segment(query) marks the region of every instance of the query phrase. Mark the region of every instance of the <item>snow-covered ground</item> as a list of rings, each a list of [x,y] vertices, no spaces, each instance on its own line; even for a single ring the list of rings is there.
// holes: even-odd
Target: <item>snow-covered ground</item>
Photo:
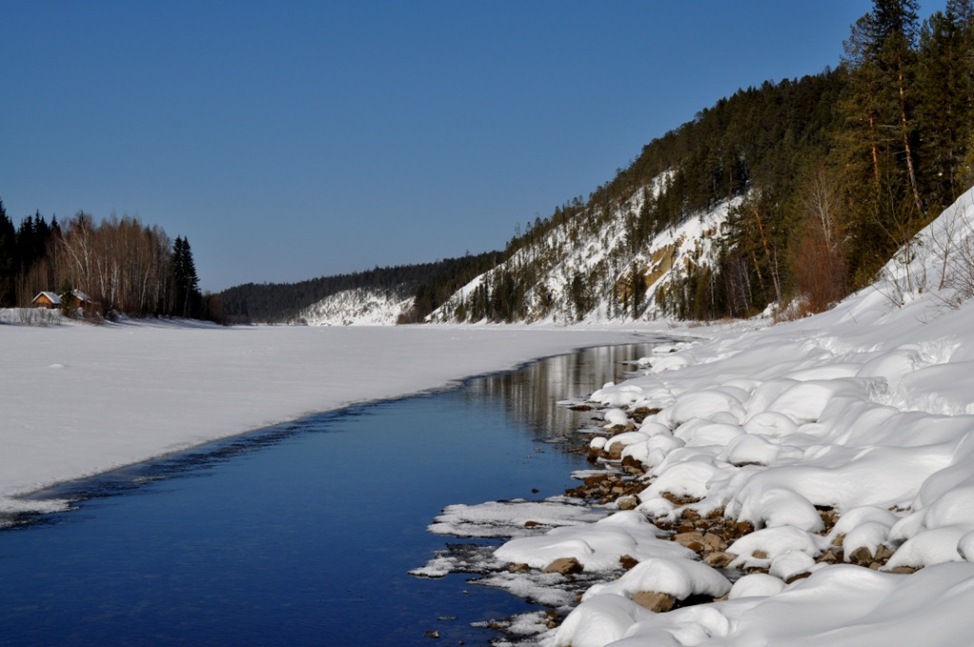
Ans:
[[[691,330],[708,341],[662,349],[647,360],[643,375],[594,393],[609,426],[626,423],[636,409],[659,410],[610,441],[594,440],[594,445],[624,444],[622,454],[646,467],[634,508],[591,520],[574,508],[569,516],[545,508],[555,528],[513,538],[490,558],[513,567],[495,578],[500,586],[540,599],[573,575],[535,574],[559,558],[575,558],[584,575],[619,573],[614,581],[593,583],[561,625],[538,637],[544,645],[583,647],[655,645],[959,645],[974,629],[974,412],[974,196],[970,192],[887,267],[885,278],[824,314],[791,323],[746,322]],[[13,497],[57,481],[75,478],[308,413],[440,387],[464,376],[509,368],[522,361],[583,346],[636,340],[636,333],[618,329],[515,327],[212,328],[143,324],[0,327],[0,505],[8,511],[33,504]],[[726,546],[732,568],[752,569],[735,581],[699,559],[697,549],[671,542],[666,525],[726,516],[754,527]],[[657,614],[636,603],[660,592],[676,599],[722,598]],[[484,526],[479,510],[450,508],[438,524],[457,518]],[[561,593],[552,596],[556,604],[574,604]],[[521,505],[519,516],[541,514]],[[615,568],[627,555],[630,571]],[[539,628],[527,618],[526,632]]]
[[[311,413],[335,409],[352,403],[391,398],[438,388],[473,375],[509,369],[530,359],[568,352],[579,347],[636,341],[646,337],[620,329],[548,330],[519,327],[219,327],[184,323],[134,322],[96,326],[73,323],[28,326],[20,323],[33,313],[8,312],[0,328],[0,513],[39,507],[37,502],[14,498],[54,483],[75,479]]]
[[[612,647],[697,645],[969,645],[974,626],[974,432],[974,194],[968,193],[886,268],[883,279],[824,314],[799,321],[745,331],[724,328],[702,329],[711,341],[665,349],[647,359],[643,376],[597,391],[591,398],[605,406],[606,427],[626,423],[636,409],[658,410],[611,440],[593,439],[593,447],[622,443],[622,453],[645,466],[633,508],[591,523],[559,527],[538,536],[513,538],[493,555],[528,582],[543,582],[532,575],[557,558],[576,558],[584,573],[615,570],[617,580],[592,585],[561,625],[538,638],[545,646]],[[700,559],[717,553],[688,535],[682,543],[695,549],[680,555],[664,549],[671,533],[656,529],[685,525],[685,532],[730,517],[746,529],[723,549],[731,571],[711,567]],[[666,594],[678,602],[692,596],[715,600],[657,613],[638,603],[656,599],[653,594]],[[623,574],[619,560],[624,554],[640,562]],[[504,587],[529,591],[528,583]]]

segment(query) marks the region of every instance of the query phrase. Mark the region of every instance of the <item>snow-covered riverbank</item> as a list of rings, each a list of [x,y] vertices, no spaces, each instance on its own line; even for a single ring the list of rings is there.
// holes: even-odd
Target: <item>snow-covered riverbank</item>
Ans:
[[[594,449],[614,448],[646,470],[627,509],[597,522],[557,528],[545,534],[512,539],[493,556],[526,582],[504,586],[539,598],[539,581],[558,586],[560,575],[531,576],[557,561],[576,560],[583,573],[603,572],[618,580],[592,585],[561,625],[539,638],[547,647],[616,647],[696,645],[953,645],[969,643],[974,624],[968,610],[974,603],[974,322],[974,200],[969,193],[888,268],[884,279],[822,315],[745,333],[711,328],[712,340],[650,356],[643,375],[596,392],[591,398],[604,406],[608,439],[593,440]],[[722,536],[696,537],[692,532],[728,516],[748,530],[719,547]],[[692,596],[692,604],[666,612],[649,611],[663,594],[678,605]],[[727,561],[743,575],[732,584],[716,567]],[[674,542],[673,529],[686,534]]]
[[[386,399],[439,388],[470,376],[509,369],[535,358],[568,352],[579,347],[646,340],[647,334],[619,329],[539,329],[519,327],[255,327],[223,328],[189,324],[139,322],[96,326],[77,324],[35,327],[7,323],[0,330],[0,513],[38,507],[36,503],[13,498],[54,483],[74,479],[311,413],[339,408],[351,403]]]

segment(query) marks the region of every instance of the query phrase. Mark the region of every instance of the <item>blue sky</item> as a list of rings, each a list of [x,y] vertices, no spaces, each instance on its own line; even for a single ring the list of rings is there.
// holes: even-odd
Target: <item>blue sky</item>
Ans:
[[[0,7],[0,197],[14,222],[37,211],[64,219],[82,209],[96,217],[133,215],[190,240],[203,288],[216,291],[245,282],[288,282],[388,265],[423,262],[502,248],[519,224],[550,215],[557,205],[588,194],[636,157],[644,144],[693,118],[695,113],[742,87],[819,72],[837,64],[851,23],[872,7],[868,0],[607,2],[543,1],[246,2],[192,1],[61,2],[8,0]],[[927,2],[924,16],[944,5]]]

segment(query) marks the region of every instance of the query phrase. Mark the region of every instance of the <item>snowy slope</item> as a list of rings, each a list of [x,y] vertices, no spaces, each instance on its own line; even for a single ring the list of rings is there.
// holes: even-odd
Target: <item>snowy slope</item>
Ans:
[[[682,285],[692,268],[714,266],[722,226],[731,208],[740,202],[740,198],[724,201],[709,211],[691,214],[680,223],[666,228],[644,243],[633,253],[627,237],[631,221],[642,208],[646,200],[666,190],[671,173],[665,173],[648,186],[636,191],[629,200],[605,214],[591,206],[585,214],[552,230],[539,242],[519,251],[509,260],[470,282],[429,317],[432,322],[455,321],[479,286],[492,284],[505,273],[536,276],[525,297],[527,322],[558,323],[652,320],[664,315],[664,307],[659,298],[663,286]],[[583,278],[591,294],[590,308],[581,313],[572,300],[572,283],[578,277]],[[645,294],[638,308],[620,305],[637,280]]]
[[[611,425],[628,419],[627,410],[659,409],[618,439],[625,455],[645,466],[634,512],[660,525],[726,517],[754,528],[727,546],[732,568],[752,569],[731,586],[718,571],[692,559],[656,556],[650,570],[637,566],[613,583],[593,586],[560,626],[541,637],[543,645],[583,647],[655,645],[966,645],[974,628],[974,465],[974,218],[974,192],[968,192],[886,267],[883,278],[826,313],[787,324],[701,330],[713,340],[686,347],[667,348],[647,359],[643,375],[596,392],[591,399],[611,408],[604,415]],[[609,555],[626,554],[635,535],[601,523],[550,532],[551,540],[513,539],[497,555],[531,565],[533,551],[591,561],[594,555],[580,543]],[[654,614],[633,601],[639,592],[665,592],[679,599],[700,593],[725,599]],[[592,446],[608,444],[598,437]]]
[[[379,290],[355,289],[336,293],[306,308],[297,315],[296,320],[313,326],[382,325],[395,325],[399,316],[409,309],[414,301],[412,297],[404,299],[393,291]]]

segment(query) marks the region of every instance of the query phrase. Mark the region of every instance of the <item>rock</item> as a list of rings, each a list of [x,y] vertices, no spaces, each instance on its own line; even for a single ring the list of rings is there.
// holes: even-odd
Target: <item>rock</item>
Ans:
[[[915,573],[918,570],[914,567],[908,566],[899,566],[889,570],[890,573],[895,574],[902,574],[907,575]]]
[[[439,639],[440,635],[438,631],[436,630],[430,630],[425,632],[426,637],[434,639]]]
[[[743,521],[736,524],[737,535],[742,536],[754,532],[754,527],[751,522]]]
[[[637,592],[632,597],[632,601],[649,610],[655,613],[663,613],[669,611],[673,608],[675,601],[673,597],[665,593],[649,592]]]
[[[807,572],[802,572],[791,576],[784,580],[786,584],[791,584],[796,581],[810,577],[811,573],[806,571]]]
[[[524,527],[527,528],[531,528],[543,525],[539,522],[531,520],[528,520],[524,522]]]
[[[765,550],[759,550],[761,549],[753,551],[752,556],[755,559],[768,559],[769,555]]]
[[[672,540],[680,544],[685,546],[690,543],[703,543],[703,535],[697,531],[690,531],[688,532],[682,532],[673,536]]]
[[[703,562],[716,569],[727,567],[733,560],[737,558],[736,554],[720,551],[716,552],[712,552],[704,557]]]
[[[553,561],[544,569],[543,573],[558,573],[564,575],[570,575],[582,572],[583,567],[577,559],[573,557],[567,558],[560,558]]]
[[[727,547],[727,543],[717,534],[708,532],[703,537],[703,544],[706,552],[719,552],[724,551]]]
[[[630,570],[640,562],[628,554],[625,554],[620,557],[619,561],[622,568],[626,570]]]
[[[585,478],[583,482],[585,486],[591,488],[595,487],[599,487],[602,483],[610,478],[609,473],[600,473],[591,475]]]
[[[832,564],[838,563],[842,559],[838,556],[830,549],[824,553],[819,556],[816,561],[823,563]]]
[[[847,560],[851,563],[866,566],[870,564],[873,560],[872,552],[867,548],[863,546],[858,548],[850,554],[848,555]]]
[[[644,474],[646,470],[642,463],[629,454],[622,459],[621,466],[622,470],[630,474],[637,475]]]
[[[637,498],[633,496],[625,496],[620,498],[616,502],[619,510],[623,510],[623,511],[635,509],[640,504]]]
[[[531,570],[530,566],[525,563],[521,563],[517,564],[511,564],[508,568],[508,572],[522,572]]]

